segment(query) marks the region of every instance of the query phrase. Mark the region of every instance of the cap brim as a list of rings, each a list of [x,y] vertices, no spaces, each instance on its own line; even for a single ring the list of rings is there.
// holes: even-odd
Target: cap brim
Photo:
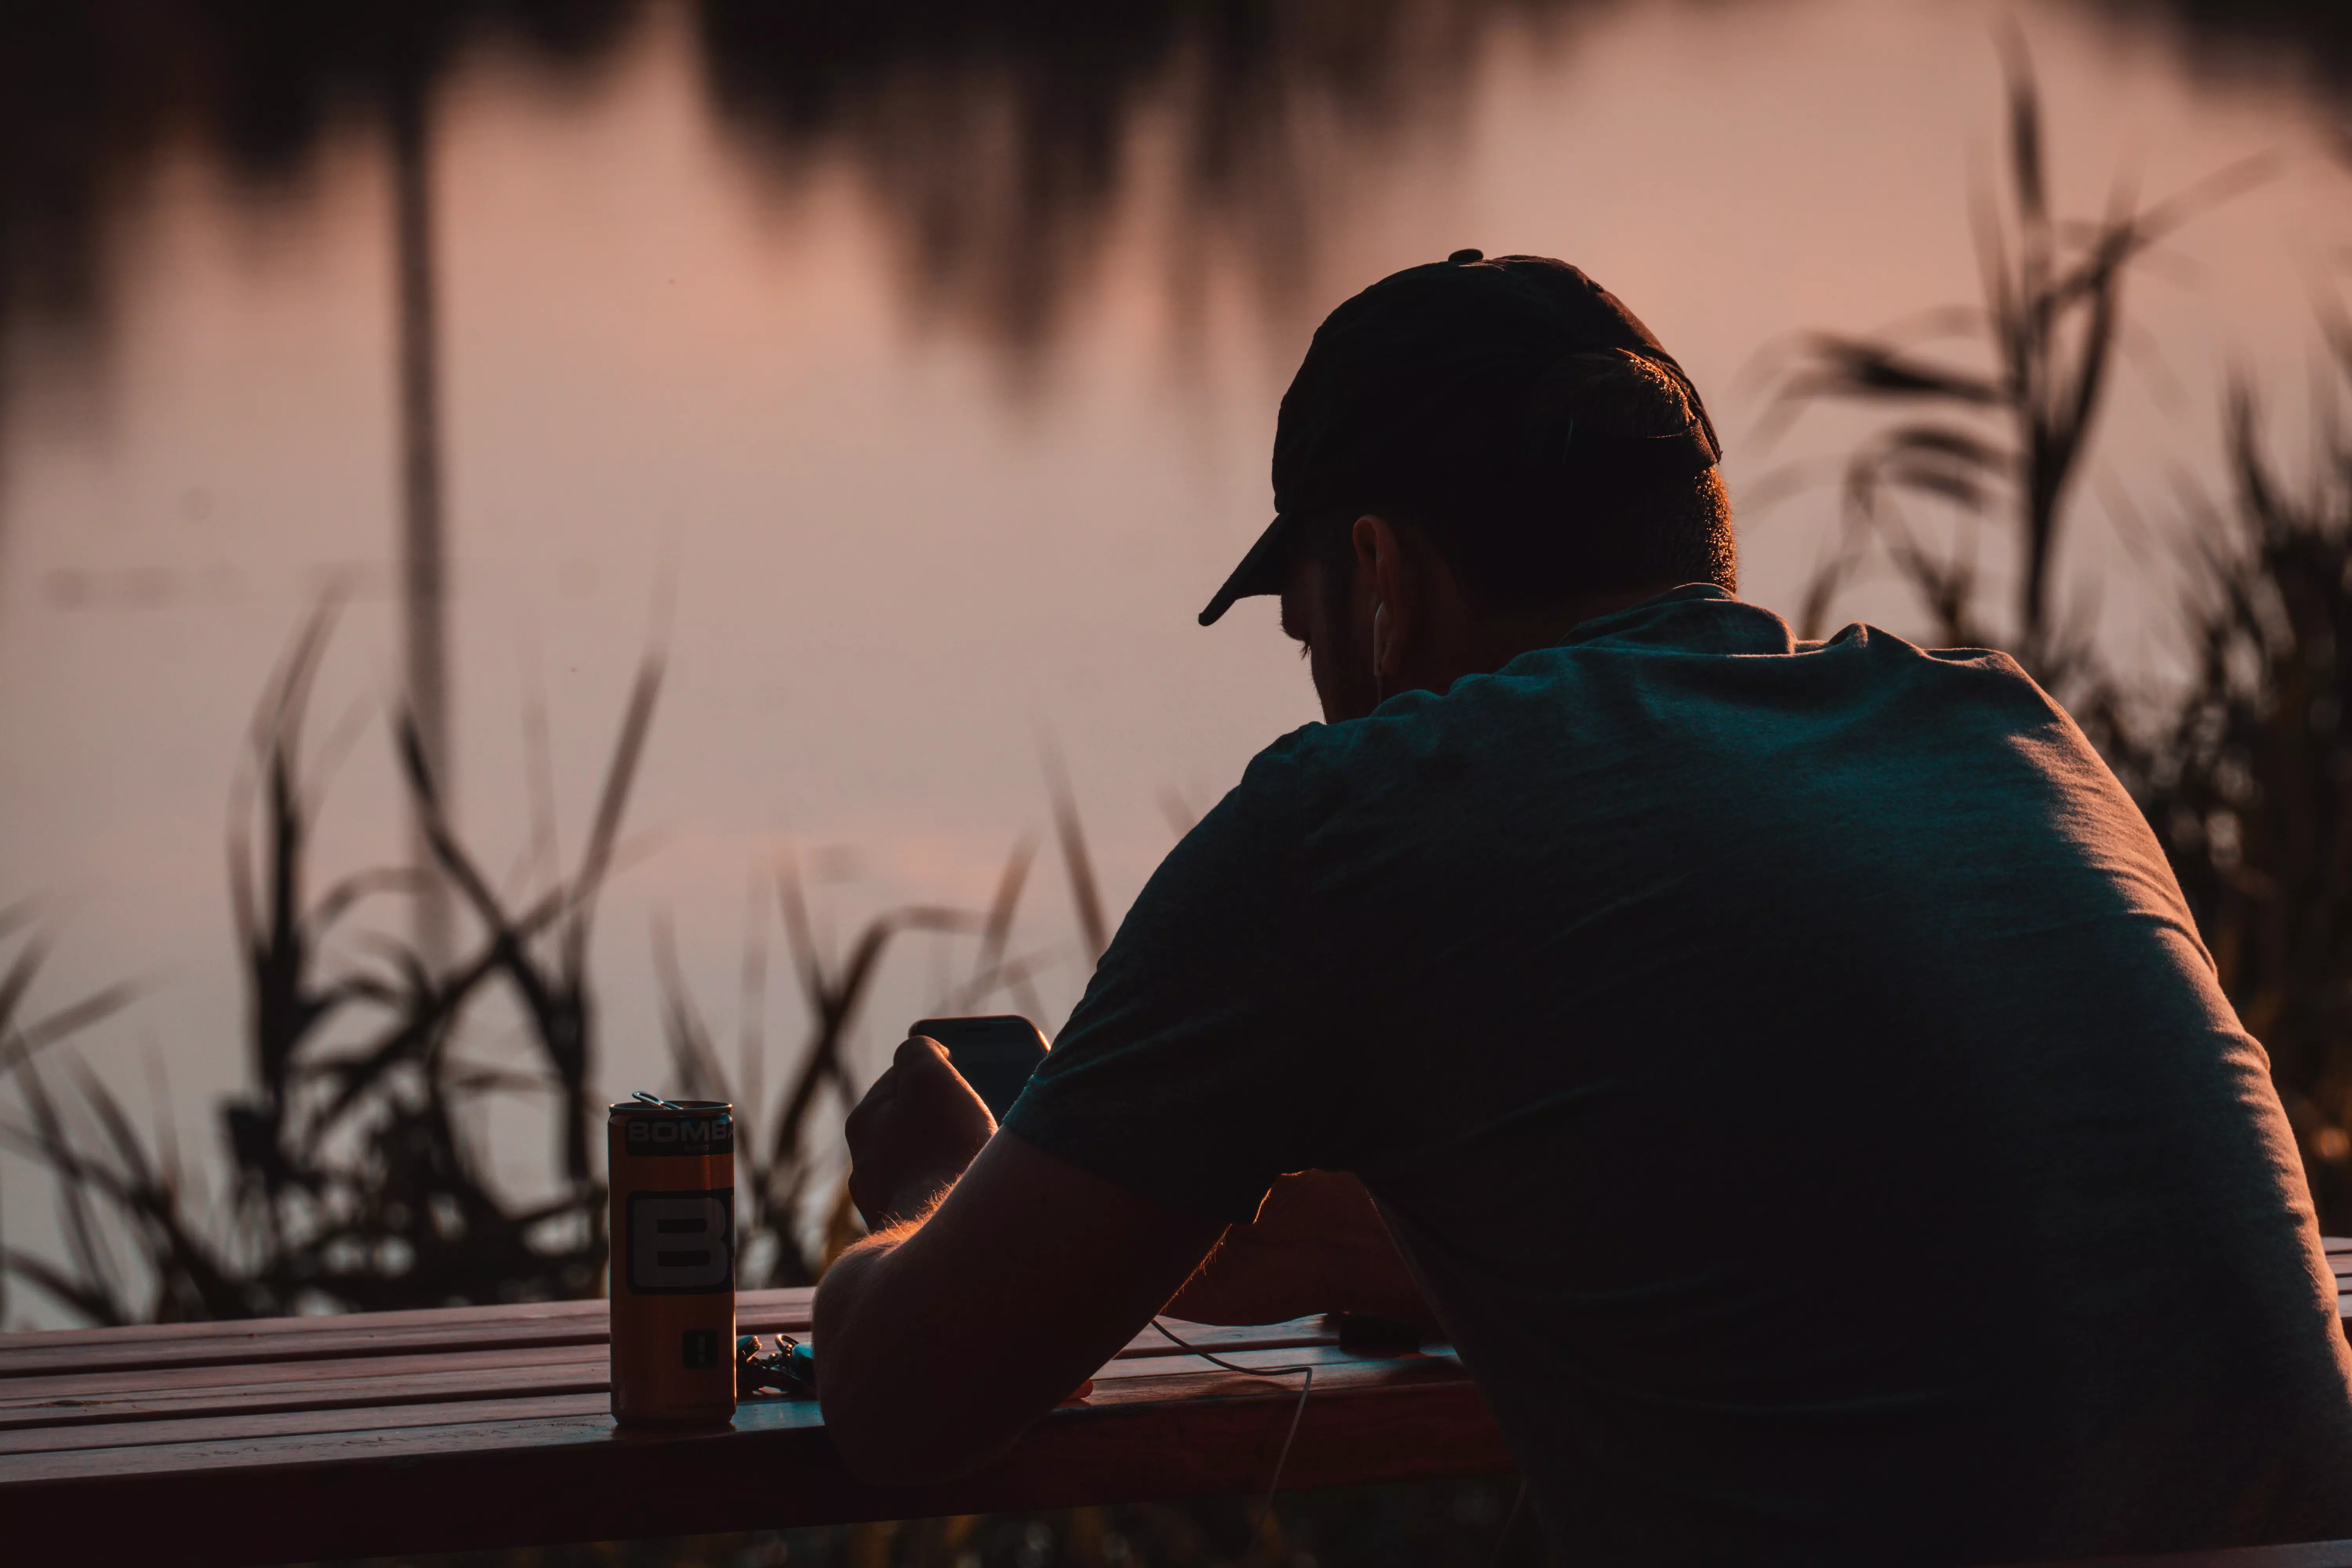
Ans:
[[[1278,595],[1283,590],[1288,565],[1291,522],[1287,514],[1276,517],[1197,618],[1203,627],[1215,623],[1239,598],[1267,595]]]

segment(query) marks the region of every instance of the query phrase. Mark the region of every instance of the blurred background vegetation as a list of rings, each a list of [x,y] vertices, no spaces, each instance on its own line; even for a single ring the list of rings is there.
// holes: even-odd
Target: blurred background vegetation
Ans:
[[[77,1054],[77,1040],[142,994],[131,979],[53,998],[51,921],[33,899],[0,906],[0,1139],[47,1173],[58,1213],[54,1248],[0,1240],[0,1290],[32,1291],[79,1321],[120,1323],[589,1296],[604,1288],[601,1033],[592,936],[607,884],[634,854],[628,805],[656,733],[667,666],[660,635],[619,692],[589,817],[563,855],[543,708],[526,714],[530,846],[499,868],[455,822],[433,695],[414,679],[432,618],[405,622],[409,675],[383,723],[312,721],[318,675],[349,595],[331,585],[257,700],[231,803],[227,879],[246,1009],[243,1087],[213,1109],[224,1157],[183,1154],[167,1115],[142,1128],[125,1093]],[[1838,521],[1797,615],[1809,636],[1834,629],[1862,582],[1898,584],[1931,640],[2008,648],[2072,710],[2148,816],[2247,1027],[2267,1047],[2326,1229],[2352,1234],[2352,325],[2333,271],[2314,286],[2310,385],[2286,393],[2241,374],[2221,394],[2224,485],[2177,483],[2147,529],[2177,590],[2170,674],[2124,665],[2054,569],[2079,521],[2141,271],[2180,230],[2220,223],[2278,170],[2258,158],[2149,198],[2122,179],[2104,211],[2064,211],[2031,49],[2005,32],[2001,156],[1969,192],[1983,291],[1875,336],[1834,322],[1766,348],[1764,449],[1822,405],[1844,405],[1851,437],[1833,464],[1790,462],[1741,497],[1749,516],[1827,493]],[[1315,133],[1380,146],[1412,132],[1411,105],[1464,92],[1481,31],[1496,15],[1558,21],[1568,0],[934,4],[868,8],[705,0],[689,8],[712,102],[785,178],[854,139],[898,228],[914,296],[974,327],[1019,380],[1032,374],[1109,236],[1121,150],[1138,116],[1180,98],[1186,244],[1240,255],[1269,298],[1298,295]],[[640,21],[636,0],[464,0],[302,7],[274,0],[93,0],[0,8],[0,348],[28,330],[100,344],[110,329],[108,202],[182,137],[198,136],[257,186],[300,180],[339,119],[379,120],[421,166],[436,89],[460,51],[490,36],[561,70],[593,71]],[[750,868],[737,994],[722,1008],[697,993],[667,917],[647,935],[674,1091],[738,1102],[744,1287],[809,1283],[854,1234],[833,1131],[861,1089],[847,1048],[886,962],[908,950],[929,958],[936,1012],[1017,1009],[1053,1025],[1036,977],[1102,951],[1110,909],[1067,774],[1050,753],[1043,774],[1050,839],[1013,841],[986,900],[903,901],[839,926],[792,855]],[[1244,1505],[1215,1502],[545,1552],[542,1562],[1214,1563],[1239,1555]],[[1286,1498],[1280,1531],[1291,1561],[1489,1562],[1506,1528],[1507,1481]],[[414,853],[374,864],[324,864],[314,829],[330,778],[360,746],[381,746],[414,827]],[[2336,5],[2174,3],[2161,8],[2202,39],[2285,41],[2317,76],[2352,82],[2352,23]],[[418,396],[403,406],[410,548],[437,525],[430,289],[406,302]],[[543,1192],[519,1199],[490,1171],[479,1108],[515,1098],[552,1106]],[[521,1022],[522,1054],[494,1064],[458,1047],[469,1016],[494,996]],[[779,1082],[768,1082],[772,969],[801,1008]],[[1041,854],[1068,897],[1067,929],[1037,938],[1031,891]],[[193,1167],[226,1163],[217,1194]]]

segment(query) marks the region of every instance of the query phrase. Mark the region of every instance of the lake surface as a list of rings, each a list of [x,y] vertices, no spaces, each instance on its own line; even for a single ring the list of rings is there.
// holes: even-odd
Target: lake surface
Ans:
[[[1088,958],[1051,842],[1044,747],[1065,758],[1112,915],[1260,746],[1317,715],[1304,669],[1259,599],[1204,632],[1192,617],[1270,514],[1266,461],[1276,401],[1320,314],[1379,275],[1468,246],[1567,258],[1626,298],[1692,372],[1726,436],[1735,500],[1786,462],[1840,452],[1864,425],[1816,413],[1767,450],[1759,353],[1808,327],[1861,331],[1976,295],[1967,193],[2000,167],[2000,19],[2021,16],[2044,84],[2058,204],[2094,214],[2122,169],[2153,197],[2262,151],[2282,159],[2269,184],[2193,224],[2130,289],[2134,334],[2067,552],[2066,593],[2095,594],[2109,652],[2158,679],[2170,656],[2170,524],[2182,485],[2221,488],[2218,389],[2242,368],[2298,430],[2315,336],[2311,301],[2352,248],[2345,106],[2298,44],[2197,36],[2110,6],[1758,0],[1754,3],[1386,7],[1377,46],[1313,34],[1232,60],[1195,37],[1077,65],[1112,84],[1091,98],[1014,52],[881,59],[838,90],[768,101],[737,79],[709,31],[730,7],[628,9],[603,45],[564,62],[493,35],[455,55],[431,98],[449,542],[454,793],[464,833],[498,873],[531,855],[529,709],[544,694],[562,849],[575,855],[635,664],[659,638],[668,676],[594,947],[606,1089],[665,1084],[655,925],[674,921],[683,972],[733,1057],[748,891],[766,943],[781,942],[762,878],[791,851],[835,940],[906,900],[983,904],[1016,840],[1046,840],[1015,934],[1049,1030],[1076,999]],[[213,1105],[243,1078],[243,1007],[224,875],[225,825],[254,701],[325,586],[349,593],[316,699],[315,742],[349,717],[352,742],[320,795],[317,877],[400,859],[406,833],[386,724],[400,688],[392,204],[383,126],[358,109],[329,112],[297,160],[261,182],[205,135],[168,133],[99,193],[91,302],[14,315],[0,378],[0,903],[37,899],[56,942],[36,995],[50,1004],[130,977],[142,996],[82,1047],[133,1103],[173,1119],[194,1163],[217,1171]],[[1834,495],[1815,489],[1741,516],[1746,596],[1792,611],[1835,516]],[[959,975],[969,948],[916,938],[890,959],[856,1038],[861,1080]],[[52,1245],[40,1178],[0,1161],[0,1215],[12,1245]],[[542,1136],[520,1105],[493,1116],[488,1157],[520,1188],[546,1170]],[[803,1016],[779,954],[762,1016],[767,1086],[789,1067]],[[1921,615],[1886,583],[1856,587],[1840,610],[1916,635]],[[516,1024],[494,1005],[474,1017],[466,1049],[513,1060]],[[57,1321],[19,1290],[11,1322]]]

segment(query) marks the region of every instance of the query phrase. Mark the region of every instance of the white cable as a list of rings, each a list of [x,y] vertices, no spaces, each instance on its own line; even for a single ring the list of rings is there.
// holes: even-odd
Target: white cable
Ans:
[[[1276,1377],[1296,1373],[1303,1373],[1302,1387],[1250,1540],[1252,1551],[1272,1516],[1274,1500],[1312,1386],[1315,1367],[1311,1363],[1273,1368],[1255,1368],[1230,1362],[1210,1352],[1191,1345],[1170,1330],[1160,1318],[1154,1316],[1151,1326],[1184,1352],[1230,1371],[1252,1376]],[[1511,1533],[1528,1500],[1528,1486],[1522,1479],[1496,1539],[1490,1568],[1499,1565]]]
[[[1523,1478],[1519,1485],[1513,1503],[1506,1517],[1501,1530],[1497,1536],[1489,1568],[1499,1568],[1511,1531],[1522,1511],[1528,1497],[1528,1486]]]
[[[1294,1373],[1304,1373],[1299,1395],[1246,1549],[1252,1553],[1273,1517],[1274,1500],[1312,1387],[1315,1366],[1307,1363],[1272,1368],[1253,1367],[1228,1361],[1210,1352],[1191,1345],[1170,1330],[1161,1319],[1156,1316],[1150,1321],[1153,1328],[1185,1352],[1229,1371],[1256,1377],[1281,1377]]]

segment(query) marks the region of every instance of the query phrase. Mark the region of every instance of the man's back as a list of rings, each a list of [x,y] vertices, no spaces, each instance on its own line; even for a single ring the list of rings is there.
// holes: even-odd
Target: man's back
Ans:
[[[2237,1027],[2151,836],[2070,724],[1999,655],[1927,653],[1873,632],[1798,650],[1777,618],[1706,589],[1682,589],[1454,687],[1278,743],[1152,881],[1010,1128],[1049,1152],[1176,1205],[1239,1215],[1274,1173],[1312,1165],[1361,1173],[1524,1461],[1554,1539],[1576,1561],[1988,1559],[2352,1530],[2352,1374],[2293,1147],[2258,1047]]]

